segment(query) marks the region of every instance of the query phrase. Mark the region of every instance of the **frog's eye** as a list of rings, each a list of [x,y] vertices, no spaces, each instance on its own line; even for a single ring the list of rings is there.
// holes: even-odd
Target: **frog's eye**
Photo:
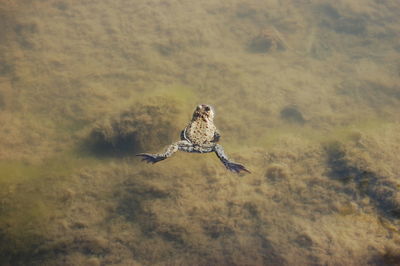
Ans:
[[[205,109],[205,111],[208,111],[206,112],[210,111],[210,107],[208,106],[206,106]]]

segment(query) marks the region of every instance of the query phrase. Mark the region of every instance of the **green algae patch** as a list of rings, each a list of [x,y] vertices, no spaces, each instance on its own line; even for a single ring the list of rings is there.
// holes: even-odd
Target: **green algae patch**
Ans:
[[[35,164],[18,161],[0,161],[0,184],[9,184],[28,181],[37,180],[41,178],[58,177],[71,175],[75,170],[81,167],[91,165],[98,163],[94,158],[85,157],[74,151],[69,151],[51,158],[45,159],[41,163]]]
[[[205,104],[203,97],[199,97],[196,92],[195,88],[187,86],[180,84],[166,84],[168,85],[159,84],[152,90],[146,91],[144,94],[134,98],[131,102],[131,104],[143,103],[147,103],[152,104],[156,103],[160,105],[162,104],[167,105],[165,104],[173,105],[179,110],[179,114],[175,117],[177,123],[181,123],[182,129],[189,120],[195,107],[199,104]]]
[[[0,183],[1,184],[0,193],[1,200],[0,205],[0,245],[0,261],[4,263],[15,257],[23,257],[27,254],[31,254],[34,250],[45,238],[52,217],[56,216],[58,211],[55,202],[49,199],[45,191],[53,189],[51,185],[46,185],[43,171],[39,167],[24,165],[10,162],[6,164],[1,162],[0,169],[2,173]]]
[[[1,174],[0,179],[0,183],[8,183],[22,181],[29,179],[38,177],[40,176],[42,172],[40,168],[25,163],[12,161],[8,162],[2,161],[0,163],[0,170]]]
[[[54,225],[52,221],[61,214],[61,209],[64,203],[60,198],[60,194],[67,189],[67,185],[66,180],[77,170],[84,166],[93,165],[94,160],[89,158],[78,157],[76,153],[70,152],[57,157],[48,159],[42,164],[31,164],[15,161],[0,161],[0,255],[0,263],[11,263],[13,259],[18,258],[18,260],[28,260],[34,253],[36,248],[44,242]]]
[[[323,142],[331,140],[348,141],[356,140],[360,138],[362,134],[376,133],[376,132],[381,130],[386,127],[386,128],[394,126],[393,122],[387,121],[383,119],[363,119],[356,122],[346,125],[333,127],[332,129],[328,130],[326,134],[321,134],[320,132],[320,137],[318,138],[319,142]]]
[[[8,259],[6,257],[12,257],[24,254],[32,254],[32,252],[46,237],[46,233],[49,227],[52,217],[56,216],[57,214],[54,204],[32,192],[21,191],[22,195],[13,195],[13,197],[7,201],[3,201],[0,208],[1,209],[0,222],[0,239],[2,240],[0,246],[0,254],[4,254],[0,258],[0,262]]]
[[[180,105],[181,104],[190,103],[195,101],[196,97],[195,92],[194,94],[194,89],[187,86],[182,85],[178,84],[170,84],[166,85],[161,85],[156,89],[149,92],[148,91],[148,96],[151,97],[159,96],[167,98],[170,98],[171,100],[178,101]]]
[[[264,148],[271,148],[280,143],[280,140],[293,137],[302,139],[303,142],[307,143],[322,144],[334,141],[346,142],[349,141],[355,141],[361,138],[361,136],[371,133],[375,133],[383,128],[391,128],[394,124],[388,121],[376,119],[366,119],[347,125],[327,127],[323,129],[319,128],[314,128],[310,126],[288,125],[279,125],[273,128],[268,129],[260,136],[256,138],[254,144]],[[248,143],[253,143],[254,140],[248,138]]]

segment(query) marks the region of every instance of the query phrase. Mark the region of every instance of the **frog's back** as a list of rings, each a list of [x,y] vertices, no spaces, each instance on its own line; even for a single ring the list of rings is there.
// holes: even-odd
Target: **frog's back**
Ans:
[[[201,145],[211,143],[214,138],[214,136],[216,129],[214,125],[203,121],[199,121],[195,122],[191,122],[188,126],[185,131],[186,137],[190,142],[197,145]]]
[[[211,143],[213,141],[216,130],[216,128],[213,122],[214,113],[211,107],[207,105],[199,105],[194,112],[193,117],[191,121],[184,131],[184,136],[187,140],[196,145],[200,145],[207,144]]]

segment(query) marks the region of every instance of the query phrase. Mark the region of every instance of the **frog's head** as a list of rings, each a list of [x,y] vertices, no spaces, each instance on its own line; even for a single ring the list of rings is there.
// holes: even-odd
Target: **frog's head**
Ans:
[[[202,120],[207,120],[212,121],[214,117],[214,112],[213,108],[209,105],[205,104],[201,104],[197,106],[193,114],[193,120],[200,118],[204,119]]]

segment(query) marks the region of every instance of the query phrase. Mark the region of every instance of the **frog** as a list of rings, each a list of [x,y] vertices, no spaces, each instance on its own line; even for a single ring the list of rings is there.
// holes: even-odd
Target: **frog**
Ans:
[[[225,153],[222,145],[218,144],[221,136],[214,123],[215,112],[213,107],[207,104],[199,104],[195,109],[191,120],[185,128],[181,131],[180,140],[169,145],[163,153],[156,154],[144,153],[135,154],[143,159],[141,160],[153,164],[171,157],[175,152],[180,151],[192,153],[215,153],[219,159],[228,170],[235,173],[250,172],[244,165],[231,161]]]

